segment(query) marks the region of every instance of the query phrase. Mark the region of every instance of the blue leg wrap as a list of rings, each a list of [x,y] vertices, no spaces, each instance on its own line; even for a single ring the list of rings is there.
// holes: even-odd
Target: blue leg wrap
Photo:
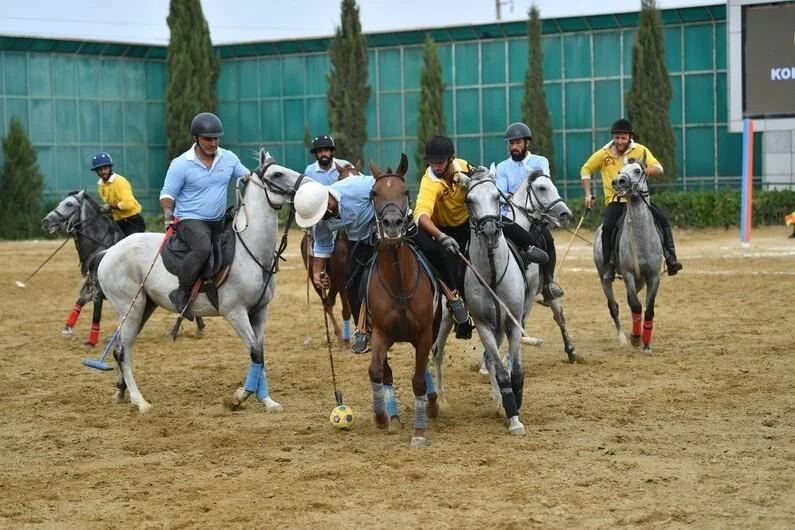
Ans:
[[[373,410],[375,414],[381,414],[385,412],[385,396],[384,385],[381,383],[376,383],[371,381],[371,385],[373,397]]]
[[[350,340],[352,332],[351,328],[351,324],[350,320],[344,320],[343,323],[342,332],[342,336],[343,340]]]
[[[244,384],[244,388],[247,392],[254,393],[256,392],[258,387],[259,381],[262,371],[262,364],[252,362],[247,376]]]
[[[433,376],[430,370],[430,368],[426,367],[425,374],[426,391],[426,395],[436,394],[437,393],[435,385]]]
[[[269,386],[267,373],[267,369],[263,364],[261,369],[256,392],[256,398],[261,401],[269,396]]]
[[[425,430],[427,427],[427,407],[428,399],[426,394],[422,396],[415,396],[415,429],[420,429]]]
[[[399,415],[398,411],[397,402],[395,396],[394,386],[389,385],[384,385],[384,395],[386,403],[386,411],[390,418]]]

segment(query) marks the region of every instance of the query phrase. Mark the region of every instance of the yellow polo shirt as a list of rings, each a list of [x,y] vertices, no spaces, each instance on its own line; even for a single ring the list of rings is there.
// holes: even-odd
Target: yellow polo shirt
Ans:
[[[140,204],[133,195],[132,188],[127,179],[121,175],[112,173],[107,182],[99,178],[98,185],[98,193],[104,202],[111,206],[113,219],[117,221],[130,217],[141,212],[142,208]]]
[[[621,160],[617,161],[611,152],[612,141],[594,153],[590,157],[581,168],[581,179],[591,178],[592,172],[599,172],[601,178],[605,199],[605,205],[613,201],[615,193],[612,187],[612,182],[617,176],[621,168],[629,158],[640,159],[645,152],[647,168],[653,165],[661,165],[648,148],[639,143],[631,142]],[[619,202],[626,202],[625,198],[619,198]]]
[[[467,161],[463,159],[456,158],[453,163],[455,172],[452,185],[448,185],[446,181],[435,176],[429,166],[422,178],[414,209],[414,219],[418,220],[421,215],[428,215],[433,223],[438,227],[455,227],[464,224],[469,218],[465,200],[466,196],[466,188],[458,181],[458,175],[462,172],[468,172],[473,169]]]

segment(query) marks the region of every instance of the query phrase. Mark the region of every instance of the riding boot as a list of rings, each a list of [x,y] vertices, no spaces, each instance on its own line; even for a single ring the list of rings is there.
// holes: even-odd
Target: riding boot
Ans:
[[[521,251],[524,260],[526,264],[532,263],[536,263],[542,265],[546,264],[549,260],[549,256],[547,252],[538,247],[531,245],[531,246]]]
[[[662,229],[663,237],[663,251],[667,268],[667,272],[669,276],[676,275],[683,267],[676,257],[676,252],[671,229],[669,224]]]
[[[453,292],[453,297],[448,300],[447,304],[450,312],[453,316],[455,324],[455,334],[456,338],[467,340],[471,338],[472,334],[473,325],[464,301],[457,292]]]
[[[542,288],[542,292],[543,299],[538,302],[540,304],[547,307],[550,305],[553,300],[561,298],[565,293],[563,289],[554,280],[554,263],[547,263],[542,269],[543,280],[544,284]]]
[[[176,311],[182,315],[186,319],[190,321],[194,321],[194,316],[189,307],[190,301],[190,293],[181,287],[179,287],[168,294],[170,301],[175,305]]]

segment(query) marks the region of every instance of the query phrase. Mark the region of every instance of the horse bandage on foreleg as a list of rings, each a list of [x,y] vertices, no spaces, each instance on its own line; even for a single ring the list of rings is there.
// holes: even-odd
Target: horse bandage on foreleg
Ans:
[[[386,410],[389,417],[391,418],[399,415],[397,407],[397,403],[395,395],[394,387],[391,385],[383,385],[384,394]]]
[[[636,337],[641,335],[641,330],[642,314],[632,312],[632,336]]]
[[[92,322],[89,338],[88,342],[92,345],[96,345],[98,341],[99,337],[100,329],[100,322]]]
[[[437,389],[436,389],[433,376],[430,370],[430,368],[426,367],[424,375],[426,386],[426,395],[430,395],[437,394]]]
[[[262,374],[263,365],[259,363],[252,362],[247,376],[244,384],[244,388],[246,392],[252,393],[256,393],[259,383],[260,378]]]
[[[427,427],[427,408],[428,400],[427,394],[422,396],[415,396],[415,429],[420,430],[425,430]]]
[[[650,344],[652,339],[653,329],[653,320],[647,320],[643,322],[642,342],[645,344]]]
[[[379,415],[385,413],[385,392],[383,383],[378,383],[371,381],[371,385],[373,398],[373,410],[374,414]]]
[[[262,368],[260,372],[260,376],[258,381],[256,393],[256,399],[261,401],[269,397],[269,388],[267,372],[267,368],[263,362]]]
[[[82,305],[75,303],[68,317],[66,322],[66,326],[73,328],[76,323],[82,310]]]
[[[346,341],[350,340],[352,331],[351,328],[351,323],[350,319],[346,319],[348,320],[343,320],[342,331],[342,339]]]

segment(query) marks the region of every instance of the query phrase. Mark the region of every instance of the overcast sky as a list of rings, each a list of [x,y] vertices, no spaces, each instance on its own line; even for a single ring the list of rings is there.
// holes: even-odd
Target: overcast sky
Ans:
[[[115,0],[2,0],[0,11],[0,35],[35,36],[149,44],[167,44],[169,34],[166,22],[169,0],[147,0],[137,1]],[[340,0],[202,0],[203,11],[209,24],[213,44],[220,44],[332,35],[339,22]],[[358,0],[364,33],[403,29],[485,23],[496,21],[496,0]],[[543,19],[577,15],[639,11],[640,0],[610,0],[599,2],[584,0],[536,0]],[[502,21],[525,19],[532,0],[502,0]],[[665,8],[724,3],[712,0],[658,0],[658,7]]]

